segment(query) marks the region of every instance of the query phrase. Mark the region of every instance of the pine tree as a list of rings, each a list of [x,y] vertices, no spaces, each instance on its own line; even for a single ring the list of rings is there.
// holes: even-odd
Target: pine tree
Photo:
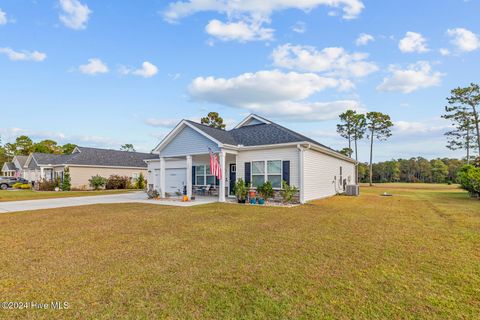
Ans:
[[[223,118],[219,116],[219,113],[215,112],[209,112],[207,116],[201,118],[201,123],[211,127],[224,130],[226,127],[226,125],[222,122],[224,122]]]
[[[368,137],[370,140],[370,168],[369,179],[370,185],[373,185],[373,151],[374,138],[380,140],[384,140],[388,139],[391,135],[391,128],[393,124],[390,119],[390,116],[379,112],[368,112],[366,116],[366,126],[368,130]]]
[[[64,171],[63,180],[61,184],[61,187],[62,191],[70,191],[71,187],[71,178],[70,174],[69,169],[68,167],[65,167]]]

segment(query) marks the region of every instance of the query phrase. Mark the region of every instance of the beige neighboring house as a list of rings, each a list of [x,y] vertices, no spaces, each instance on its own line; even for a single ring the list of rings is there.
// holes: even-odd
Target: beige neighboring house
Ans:
[[[2,175],[6,176],[15,177],[20,177],[24,178],[24,167],[26,162],[28,158],[28,156],[27,156],[18,155],[13,158],[11,162],[5,162],[3,166],[1,172],[2,170]]]
[[[147,165],[144,160],[159,157],[153,154],[84,147],[76,147],[72,153],[68,155],[62,155],[39,153],[33,153],[29,155],[24,166],[24,178],[32,182],[37,182],[43,179],[47,180],[51,180],[59,178],[63,179],[65,167],[69,167],[72,188],[89,188],[89,179],[93,176],[98,175],[107,178],[113,175],[126,176],[136,180],[141,172],[146,179],[147,177]]]

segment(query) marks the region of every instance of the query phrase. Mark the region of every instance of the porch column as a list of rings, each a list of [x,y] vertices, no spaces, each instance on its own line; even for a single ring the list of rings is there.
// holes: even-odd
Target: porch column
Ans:
[[[190,200],[192,196],[192,157],[191,155],[187,155],[186,158],[186,164],[187,168],[186,173],[187,176],[186,177],[187,195]]]
[[[42,167],[40,167],[40,180],[44,179],[44,168]]]
[[[222,177],[219,182],[220,183],[219,188],[219,202],[225,202],[225,186],[226,176],[225,178],[226,172],[225,168],[226,158],[226,154],[224,150],[222,150],[219,155],[219,159],[221,171],[221,177]]]
[[[163,198],[165,197],[165,166],[166,166],[164,157],[160,157],[160,197]]]

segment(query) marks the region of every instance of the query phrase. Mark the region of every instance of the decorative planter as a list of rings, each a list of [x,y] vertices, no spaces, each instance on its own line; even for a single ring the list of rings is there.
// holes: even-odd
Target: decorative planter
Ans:
[[[187,202],[189,199],[190,198],[186,195],[184,195],[183,198],[183,202]]]
[[[260,205],[264,205],[265,203],[265,199],[258,199],[258,204]]]
[[[252,204],[253,205],[257,203],[257,202],[255,198],[251,198],[250,200],[250,204]]]
[[[249,196],[250,200],[251,198],[255,198],[256,196],[256,191],[252,189],[249,191]]]

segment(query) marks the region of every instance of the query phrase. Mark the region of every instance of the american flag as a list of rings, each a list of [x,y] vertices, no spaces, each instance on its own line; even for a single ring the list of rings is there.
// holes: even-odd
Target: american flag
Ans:
[[[211,148],[210,151],[210,168],[211,174],[218,178],[219,179],[223,178],[222,177],[221,167],[218,160],[218,156],[212,152]]]

